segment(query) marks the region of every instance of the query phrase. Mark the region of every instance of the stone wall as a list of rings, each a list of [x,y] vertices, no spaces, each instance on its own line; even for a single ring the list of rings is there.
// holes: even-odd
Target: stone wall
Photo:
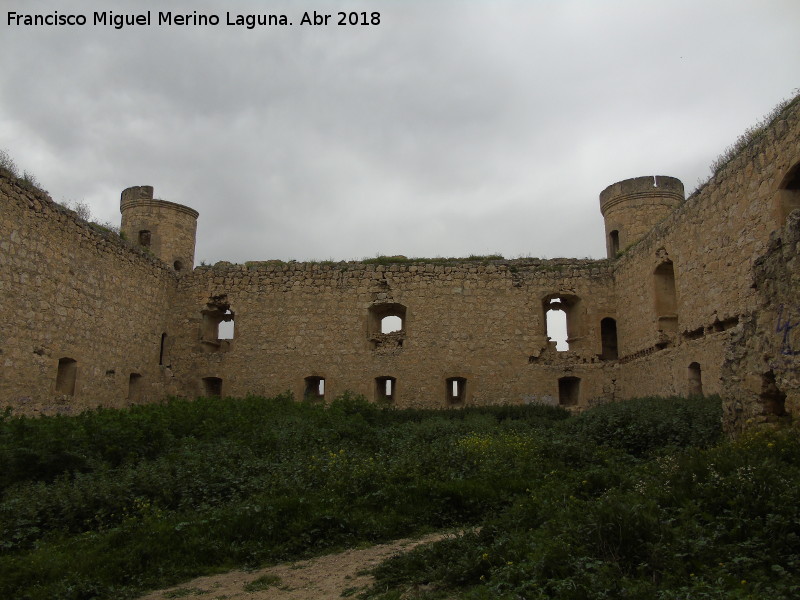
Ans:
[[[194,277],[180,279],[177,312],[181,320],[173,367],[182,387],[195,395],[203,392],[202,378],[221,378],[224,394],[241,395],[249,393],[270,395],[290,390],[299,398],[305,395],[307,377],[324,377],[326,400],[348,389],[378,400],[376,378],[395,378],[395,406],[450,406],[446,383],[449,378],[465,378],[467,390],[458,405],[540,401],[544,398],[558,399],[558,379],[566,375],[581,378],[580,399],[604,397],[604,365],[600,359],[600,320],[615,310],[610,263],[572,260],[550,261],[519,260],[480,262],[373,264],[260,263],[248,266],[224,264],[196,269]],[[552,296],[577,298],[570,352],[557,352],[546,338],[545,303]],[[235,339],[214,344],[203,340],[203,315],[216,301],[234,313]],[[402,332],[381,335],[374,314],[404,312]]]
[[[120,406],[159,399],[175,391],[164,368],[159,366],[162,332],[166,330],[166,319],[176,277],[157,259],[121,240],[117,235],[80,221],[74,213],[56,204],[46,195],[0,170],[0,309],[7,325],[0,330],[0,404],[28,414],[69,413],[96,406]],[[60,360],[62,376],[57,387]],[[131,391],[131,374],[140,375],[134,379]]]
[[[736,328],[757,306],[756,292],[752,287],[754,261],[765,252],[772,232],[781,227],[779,205],[785,192],[780,189],[788,171],[800,161],[800,103],[796,103],[757,140],[731,161],[706,185],[655,227],[618,260],[615,276],[618,301],[618,333],[622,359],[620,389],[623,396],[639,395],[643,379],[651,393],[681,392],[687,388],[686,370],[691,362],[698,362],[703,372],[703,385],[705,393],[718,393],[723,390],[720,378],[722,361]],[[673,309],[666,309],[659,301],[657,270],[670,263],[674,275],[675,297]]]
[[[722,373],[724,385],[724,424],[727,430],[734,433],[757,424],[775,425],[789,422],[800,409],[800,210],[796,210],[789,215],[784,229],[773,236],[764,255],[757,260],[754,267],[754,288],[758,299],[755,310],[743,323],[736,333],[726,355]]]
[[[325,402],[347,390],[400,407],[451,407],[503,403],[559,403],[579,410],[593,403],[644,395],[722,393],[728,430],[737,431],[751,423],[789,421],[798,407],[798,249],[800,193],[800,101],[796,101],[697,192],[684,201],[682,183],[670,177],[636,178],[610,185],[600,196],[611,260],[403,260],[309,263],[270,261],[234,265],[227,262],[191,270],[197,212],[182,205],[154,200],[149,185],[122,192],[123,231],[131,242],[82,221],[41,192],[4,172],[0,174],[0,306],[9,324],[0,334],[0,402],[24,414],[72,412],[96,405],[119,406],[174,396],[272,394],[290,391],[298,398]],[[546,312],[557,307],[567,314],[569,351],[559,352],[547,337]],[[384,316],[402,322],[402,329],[387,334],[380,329]],[[231,320],[235,329],[231,340],[220,333]]]

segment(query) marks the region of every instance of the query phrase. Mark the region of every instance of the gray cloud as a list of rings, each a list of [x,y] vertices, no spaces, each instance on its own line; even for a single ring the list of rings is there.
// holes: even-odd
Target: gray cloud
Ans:
[[[607,185],[624,178],[657,173],[680,177],[690,192],[716,155],[795,87],[800,66],[800,5],[794,0],[722,2],[447,1],[239,2],[74,2],[3,0],[0,4],[0,144],[25,168],[34,172],[56,199],[86,200],[100,220],[118,220],[119,191],[130,185],[154,184],[157,195],[200,210],[197,260],[360,258],[380,253],[420,256],[500,252],[507,256],[603,256],[605,244],[596,195]],[[248,30],[230,27],[142,28],[8,28],[6,12],[90,12],[111,7],[116,13],[167,10],[204,13],[286,11],[296,26]],[[379,27],[299,27],[302,11],[341,11],[381,11]]]

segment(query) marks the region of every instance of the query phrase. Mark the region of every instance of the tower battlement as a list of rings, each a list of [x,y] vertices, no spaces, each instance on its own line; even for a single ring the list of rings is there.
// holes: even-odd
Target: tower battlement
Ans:
[[[198,212],[192,208],[176,203],[154,198],[154,188],[150,186],[134,186],[126,189],[121,193],[120,208],[122,215],[121,232],[132,242],[149,249],[162,261],[172,266],[176,272],[193,269]]]
[[[640,239],[685,200],[684,184],[677,178],[662,175],[632,178],[614,183],[603,190],[600,194],[600,209],[605,221],[607,256],[612,259],[621,251]]]

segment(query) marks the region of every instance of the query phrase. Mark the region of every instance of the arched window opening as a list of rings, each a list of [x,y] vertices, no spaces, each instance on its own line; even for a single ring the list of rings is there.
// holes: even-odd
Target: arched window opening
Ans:
[[[786,395],[777,385],[774,372],[771,370],[762,375],[762,383],[760,397],[764,415],[775,416],[786,416],[785,404]]]
[[[384,353],[392,353],[401,350],[406,334],[406,314],[407,310],[404,305],[396,303],[381,303],[370,306],[368,312],[368,339],[373,350],[378,350]]]
[[[466,397],[466,389],[467,381],[465,378],[457,377],[453,377],[446,380],[446,396],[448,404],[454,405],[463,404]]]
[[[678,317],[676,288],[674,267],[672,261],[665,261],[656,268],[654,272],[654,285],[655,305],[658,323],[658,329],[667,334],[671,334],[677,331]]]
[[[578,405],[580,398],[580,378],[571,376],[567,376],[558,379],[559,401],[559,405],[564,406],[574,406]]]
[[[164,362],[165,352],[165,346],[167,337],[167,333],[162,333],[161,338],[160,344],[159,359],[159,366],[163,366]]]
[[[138,234],[138,242],[140,246],[147,247],[151,247],[151,232],[148,230],[140,230]]]
[[[788,171],[782,182],[781,187],[782,189],[793,190],[800,190],[800,163],[797,163]]]
[[[132,403],[140,401],[141,396],[142,384],[142,376],[137,373],[131,373],[129,377],[128,396],[128,401]]]
[[[56,393],[66,395],[74,395],[77,373],[77,361],[67,357],[59,358],[56,380]]]
[[[381,333],[385,334],[403,330],[403,325],[402,320],[399,316],[391,315],[384,317],[381,321]]]
[[[376,386],[375,395],[377,402],[386,403],[392,403],[395,401],[396,387],[396,378],[388,376],[383,377],[379,377],[375,379]]]
[[[202,379],[203,389],[203,393],[205,397],[222,397],[222,387],[223,379],[216,377],[205,377]]]
[[[620,249],[619,244],[619,230],[614,230],[609,233],[608,248],[609,254],[609,258],[616,258],[618,254]]]
[[[696,362],[692,362],[688,368],[688,392],[689,396],[703,396],[701,365]]]
[[[546,308],[546,325],[547,335],[550,341],[556,343],[556,350],[560,352],[569,350],[568,335],[568,325],[567,314],[560,298],[552,298]]]
[[[579,350],[581,347],[579,343],[584,340],[584,331],[585,327],[582,301],[577,295],[553,293],[542,298],[542,304],[544,328],[543,332],[554,346],[557,351]]]
[[[608,317],[601,320],[601,360],[614,360],[618,359],[617,328],[615,319]]]
[[[325,378],[316,376],[305,377],[305,384],[304,399],[307,401],[324,401],[325,391]]]
[[[781,183],[777,195],[777,209],[779,221],[778,226],[783,227],[788,216],[794,209],[800,209],[800,163],[797,163],[788,171]]]

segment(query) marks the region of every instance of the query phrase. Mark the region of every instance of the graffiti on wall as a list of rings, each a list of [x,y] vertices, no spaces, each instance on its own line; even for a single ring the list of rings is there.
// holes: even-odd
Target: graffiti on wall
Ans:
[[[778,356],[770,363],[770,367],[775,370],[792,371],[800,371],[800,325],[800,305],[792,307],[781,304],[778,309],[776,321],[775,333],[780,339],[780,348]]]

